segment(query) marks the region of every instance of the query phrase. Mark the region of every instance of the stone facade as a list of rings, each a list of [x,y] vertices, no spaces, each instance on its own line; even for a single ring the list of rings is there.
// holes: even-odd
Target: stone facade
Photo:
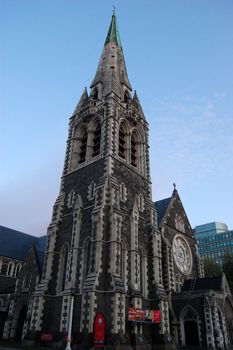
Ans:
[[[150,325],[132,325],[127,322],[127,311],[130,306],[148,309],[162,308],[168,319],[168,300],[162,284],[162,256],[161,237],[157,224],[156,211],[151,198],[151,188],[149,162],[148,126],[136,93],[131,98],[131,87],[128,79],[120,41],[112,40],[110,32],[110,39],[105,44],[96,75],[92,84],[90,95],[85,90],[70,120],[68,141],[60,193],[54,206],[51,224],[48,229],[48,243],[42,279],[36,290],[32,313],[30,338],[41,332],[51,332],[57,340],[62,339],[67,332],[71,289],[75,291],[73,322],[73,339],[87,348],[92,346],[93,323],[97,312],[102,311],[106,321],[106,343],[114,345],[122,342],[130,344],[131,340],[145,344],[152,341],[152,333],[159,335],[169,330],[168,323],[161,322],[160,326]],[[115,15],[113,17],[109,32],[116,30]]]
[[[0,296],[0,337],[4,339],[15,339],[19,340],[23,339],[29,329],[29,323],[31,316],[31,311],[33,299],[32,295],[41,277],[41,273],[43,264],[45,246],[47,237],[45,236],[39,238],[28,235],[5,227],[1,227],[0,238],[1,253],[7,255],[1,257],[2,265],[0,280],[1,281]],[[8,240],[6,245],[5,239],[8,235]]]
[[[132,89],[128,78],[115,15],[113,16],[97,70],[89,95],[86,88],[70,120],[65,160],[59,195],[54,205],[51,222],[48,228],[46,252],[41,275],[35,263],[36,257],[32,250],[20,274],[5,326],[5,338],[16,336],[17,322],[14,318],[17,309],[15,305],[23,298],[23,283],[29,267],[34,269],[30,291],[25,300],[24,319],[21,338],[28,341],[39,341],[43,335],[49,335],[55,345],[62,347],[69,328],[69,319],[72,319],[72,348],[87,349],[93,347],[93,329],[97,313],[101,313],[106,324],[104,344],[107,349],[174,349],[178,346],[195,345],[199,347],[230,348],[232,327],[233,305],[226,279],[222,277],[212,283],[212,290],[208,285],[208,280],[204,278],[203,268],[195,238],[178,194],[175,188],[171,198],[152,203],[149,159],[148,124],[135,91],[132,97]],[[144,310],[161,310],[161,319],[159,323],[128,322],[128,308]]]
[[[230,349],[233,343],[233,301],[225,275],[211,278],[205,278],[203,268],[195,238],[177,191],[175,189],[171,197],[155,203],[159,220],[159,227],[162,235],[163,259],[163,282],[169,302],[170,318],[170,329],[174,342],[179,346],[195,346],[199,348],[226,349]],[[176,244],[177,237],[181,242],[180,246]]]
[[[35,237],[0,225],[0,338],[2,338],[4,329],[5,322],[7,318],[8,312],[10,306],[11,300],[15,290],[15,286],[28,251],[32,246],[34,242],[35,242],[39,239]]]
[[[37,251],[33,245],[29,251],[22,267],[20,271],[16,282],[15,289],[10,301],[8,313],[5,323],[3,334],[3,339],[13,339],[20,340],[24,338],[29,329],[30,320],[33,300],[32,295],[40,279],[41,275],[41,269],[39,261]]]

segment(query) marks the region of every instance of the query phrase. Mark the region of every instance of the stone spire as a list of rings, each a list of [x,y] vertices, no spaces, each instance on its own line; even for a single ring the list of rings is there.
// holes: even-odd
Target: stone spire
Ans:
[[[74,115],[78,114],[79,109],[80,110],[84,103],[88,98],[87,88],[85,87],[81,97],[78,103],[72,116],[76,116]]]
[[[119,98],[124,99],[125,93],[130,94],[131,90],[131,86],[128,78],[121,42],[118,27],[117,25],[115,13],[113,13],[111,22],[102,53],[96,73],[95,77],[91,85],[92,93],[94,96],[96,93],[96,88],[98,91],[98,96],[100,92],[103,97],[112,92],[114,92]]]
[[[136,107],[140,114],[142,118],[146,120],[144,113],[139,100],[136,90],[135,89],[132,101],[132,104]]]

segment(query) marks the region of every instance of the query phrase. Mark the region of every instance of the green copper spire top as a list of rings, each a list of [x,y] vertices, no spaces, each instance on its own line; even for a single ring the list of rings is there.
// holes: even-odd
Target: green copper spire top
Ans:
[[[127,73],[119,32],[117,25],[115,13],[113,11],[111,22],[105,42],[104,46],[97,70],[93,81],[90,87],[93,88],[99,84],[101,84],[101,92],[103,96],[105,96],[112,92],[116,93],[119,97],[123,96],[125,92],[125,88],[129,90],[129,93],[132,89],[127,75]]]
[[[111,42],[115,43],[120,47],[121,47],[121,43],[119,31],[117,24],[115,13],[113,12],[112,18],[108,33],[105,41],[105,45]]]

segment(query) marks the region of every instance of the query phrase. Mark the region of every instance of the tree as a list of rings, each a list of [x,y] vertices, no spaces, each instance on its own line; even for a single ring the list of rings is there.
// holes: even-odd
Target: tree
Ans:
[[[211,258],[205,258],[204,261],[204,266],[205,276],[207,277],[211,277],[219,275],[222,273],[221,267]]]
[[[228,279],[228,280],[233,282],[233,254],[226,254],[224,256],[224,260],[223,265],[222,267],[227,279]]]
[[[226,277],[228,281],[229,286],[231,290],[231,293],[233,293],[233,254],[225,254],[224,256],[224,260],[222,268],[224,273],[225,273]]]

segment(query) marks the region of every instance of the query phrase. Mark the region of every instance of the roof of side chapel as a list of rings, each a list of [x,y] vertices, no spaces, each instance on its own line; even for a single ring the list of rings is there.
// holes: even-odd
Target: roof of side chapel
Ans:
[[[158,223],[159,223],[159,225],[162,220],[170,203],[172,197],[168,197],[170,198],[167,198],[154,202],[154,205],[156,209],[157,213]]]
[[[31,246],[35,243],[38,238],[36,237],[19,231],[6,227],[0,225],[0,255],[3,256],[20,260],[24,260]]]
[[[28,234],[0,225],[0,256],[2,256],[23,261],[26,257],[28,253],[30,248],[34,246],[38,256],[40,267],[42,267],[47,238],[47,236],[37,237]]]

